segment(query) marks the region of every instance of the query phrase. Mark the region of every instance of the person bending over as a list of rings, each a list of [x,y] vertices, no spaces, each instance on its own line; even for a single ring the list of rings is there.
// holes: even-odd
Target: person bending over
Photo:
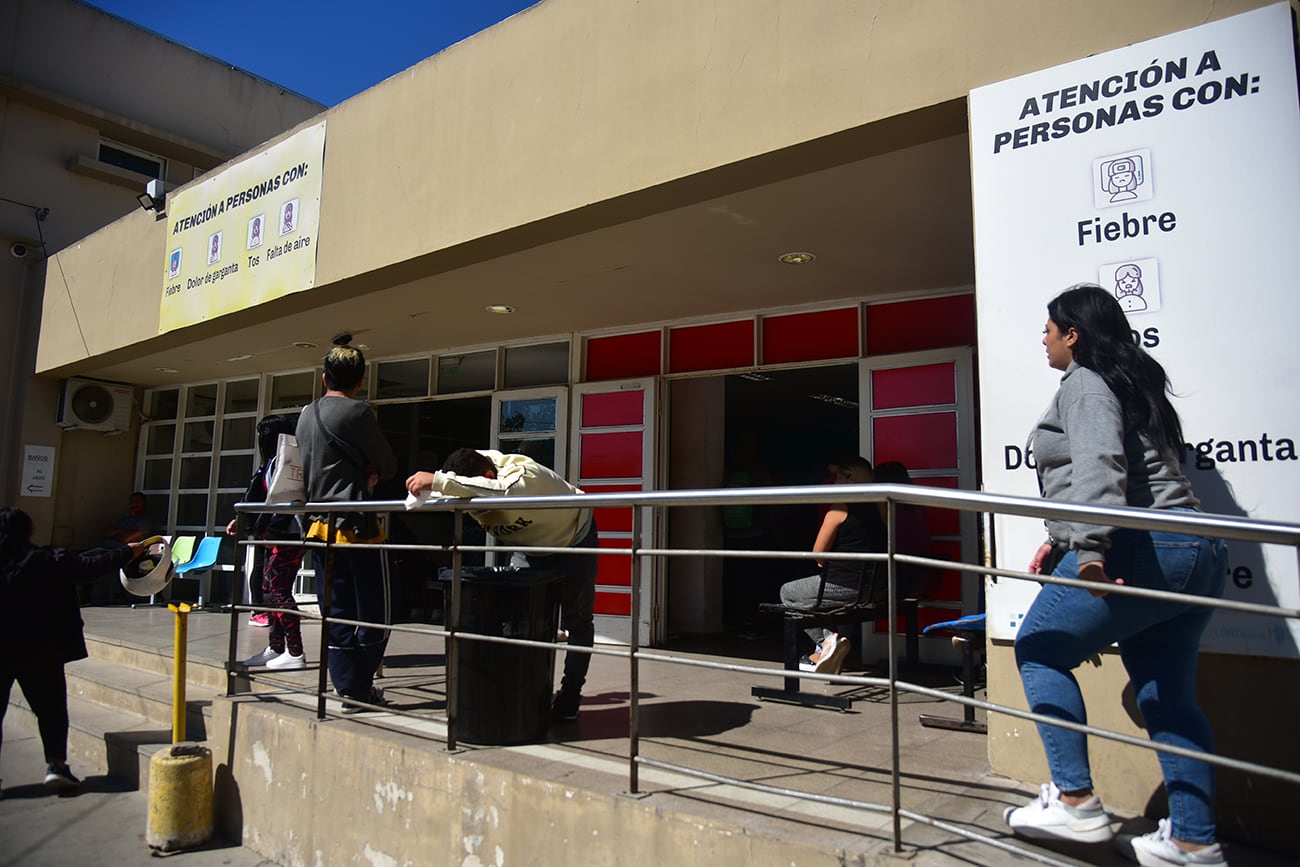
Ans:
[[[416,472],[407,479],[408,509],[435,495],[450,497],[496,497],[566,495],[584,493],[550,469],[523,455],[462,448],[449,455],[439,472]],[[507,501],[488,509],[469,513],[498,541],[530,547],[597,548],[597,533],[591,509],[513,509]],[[562,573],[561,593],[562,627],[568,632],[568,645],[588,648],[594,645],[594,606],[597,556],[576,554],[529,554]],[[566,654],[561,685],[553,701],[552,718],[560,722],[577,720],[582,690],[590,664],[590,655],[585,653]]]

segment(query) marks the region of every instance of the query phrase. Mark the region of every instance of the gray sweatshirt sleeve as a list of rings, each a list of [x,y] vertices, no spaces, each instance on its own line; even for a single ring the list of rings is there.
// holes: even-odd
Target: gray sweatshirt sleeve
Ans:
[[[1123,506],[1127,504],[1126,485],[1128,469],[1123,440],[1123,417],[1118,399],[1099,379],[1094,382],[1081,377],[1074,377],[1076,387],[1065,390],[1060,407],[1064,431],[1068,439],[1070,458],[1070,489],[1066,499],[1091,505]],[[1103,561],[1110,544],[1111,526],[1071,522],[1055,522],[1053,534],[1077,550],[1080,563]]]

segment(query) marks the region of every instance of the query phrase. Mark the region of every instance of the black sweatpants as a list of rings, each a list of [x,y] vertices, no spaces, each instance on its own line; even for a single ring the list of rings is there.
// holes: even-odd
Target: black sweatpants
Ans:
[[[46,762],[66,763],[69,723],[64,662],[54,660],[43,654],[28,654],[23,658],[12,658],[16,654],[5,653],[5,658],[0,661],[0,745],[2,741],[3,718],[7,709],[13,684],[17,682],[37,719]]]

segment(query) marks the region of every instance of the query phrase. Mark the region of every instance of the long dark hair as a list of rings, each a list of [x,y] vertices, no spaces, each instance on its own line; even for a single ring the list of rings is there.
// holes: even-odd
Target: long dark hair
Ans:
[[[296,429],[296,419],[287,415],[277,414],[263,417],[256,426],[256,435],[263,464],[277,453],[279,435],[283,433],[293,435]]]
[[[0,555],[7,557],[17,550],[29,543],[33,530],[33,523],[31,518],[21,509],[10,507],[0,508]]]
[[[1109,292],[1094,284],[1076,284],[1055,297],[1047,306],[1049,317],[1063,333],[1074,327],[1079,337],[1072,350],[1074,362],[1099,374],[1117,397],[1122,408],[1125,430],[1141,433],[1160,449],[1175,454],[1183,448],[1184,442],[1181,422],[1168,396],[1171,390],[1167,374],[1162,366],[1136,343],[1127,319],[1117,300]]]

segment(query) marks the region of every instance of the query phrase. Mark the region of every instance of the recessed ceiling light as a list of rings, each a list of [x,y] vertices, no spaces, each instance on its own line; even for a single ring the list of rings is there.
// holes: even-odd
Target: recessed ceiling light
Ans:
[[[791,265],[802,265],[811,263],[816,257],[814,253],[803,251],[797,251],[783,254],[778,257],[778,261],[784,264]]]
[[[236,356],[225,359],[226,362],[237,362],[247,360],[255,357],[251,354],[242,354]]]
[[[160,366],[155,368],[157,372],[165,373],[170,374],[178,373],[179,370],[175,368],[163,366]]]
[[[307,341],[298,341],[291,344],[296,348],[309,350],[318,348],[318,343]]]
[[[510,314],[516,311],[513,306],[501,304],[494,304],[486,307],[487,312],[499,314]]]

